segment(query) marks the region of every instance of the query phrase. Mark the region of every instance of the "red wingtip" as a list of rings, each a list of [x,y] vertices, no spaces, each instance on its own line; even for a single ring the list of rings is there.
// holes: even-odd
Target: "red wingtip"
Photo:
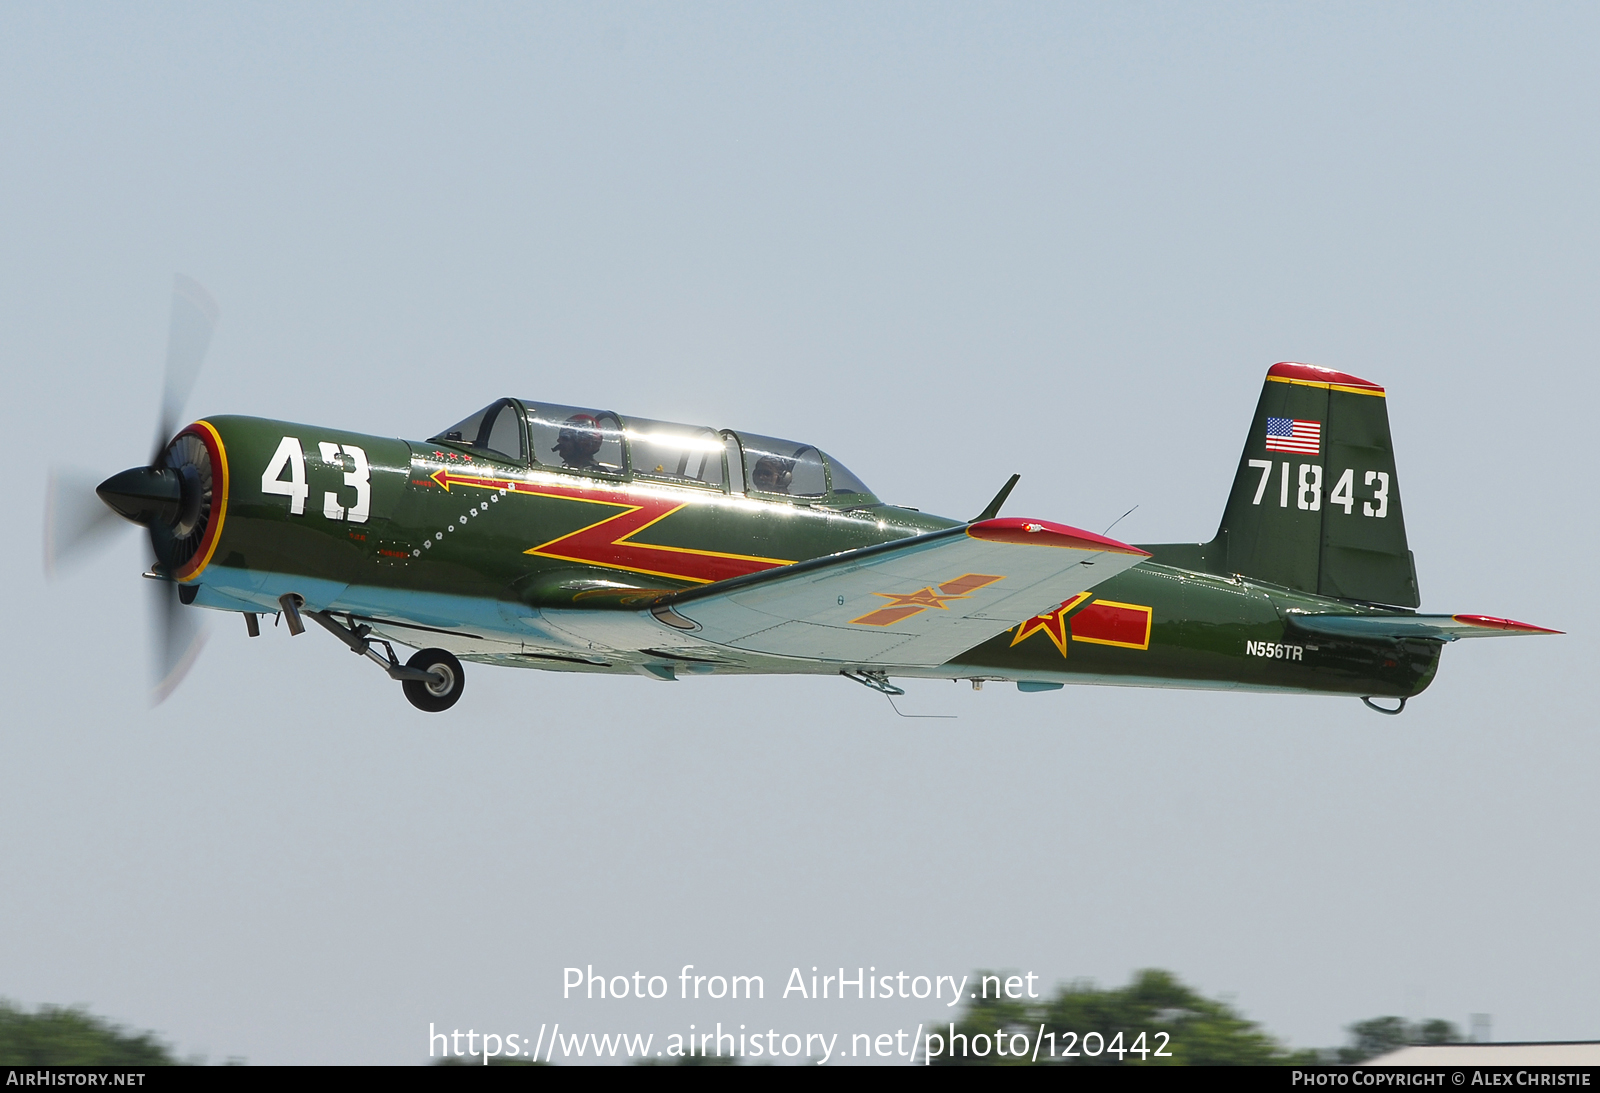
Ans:
[[[1097,534],[1057,523],[1019,518],[995,518],[970,525],[967,532],[970,536],[980,540],[1025,545],[1063,547],[1082,550],[1104,551],[1150,557],[1149,553],[1131,545]]]
[[[1382,386],[1352,375],[1335,370],[1297,362],[1281,362],[1273,365],[1269,370],[1268,376],[1294,380],[1331,384],[1347,387],[1354,387],[1380,394],[1385,391]]]
[[[1563,632],[1503,618],[1468,614],[1459,614],[1452,616],[1456,621],[1482,627],[1511,631],[1518,631],[1532,633],[1562,634]]]

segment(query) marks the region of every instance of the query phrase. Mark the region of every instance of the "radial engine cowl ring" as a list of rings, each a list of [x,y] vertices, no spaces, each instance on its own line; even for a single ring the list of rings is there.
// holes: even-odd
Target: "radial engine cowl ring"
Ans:
[[[164,450],[159,461],[159,469],[177,477],[180,487],[180,498],[175,510],[168,509],[169,517],[150,524],[151,539],[158,558],[169,573],[176,573],[194,557],[204,539],[212,518],[213,500],[213,469],[210,451],[201,437],[187,431],[178,435]]]

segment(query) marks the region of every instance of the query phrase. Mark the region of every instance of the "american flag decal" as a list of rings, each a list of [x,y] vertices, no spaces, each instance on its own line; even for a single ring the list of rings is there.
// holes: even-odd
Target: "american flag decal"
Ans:
[[[1314,455],[1320,454],[1321,423],[1314,421],[1268,417],[1265,436],[1266,450]]]

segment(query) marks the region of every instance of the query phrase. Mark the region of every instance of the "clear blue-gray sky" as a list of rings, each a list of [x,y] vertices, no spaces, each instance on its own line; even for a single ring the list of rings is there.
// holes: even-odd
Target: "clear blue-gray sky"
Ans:
[[[1600,1038],[1596,741],[1595,429],[1600,117],[1600,9],[1583,4],[1105,5],[16,5],[0,9],[0,418],[18,459],[0,674],[0,993],[25,1004],[80,1002],[196,1051],[263,1062],[413,1062],[427,1057],[427,1024],[533,1035],[540,1025],[667,1032],[723,1021],[794,1031],[890,1031],[941,1015],[929,1002],[814,1007],[772,998],[793,966],[948,974],[995,966],[1116,985],[1142,966],[1165,966],[1301,1047],[1334,1044],[1356,1018],[1493,1014],[1496,1038]],[[106,474],[144,461],[155,416],[173,272],[207,284],[223,314],[188,414],[249,413],[417,439],[506,393],[806,439],[836,454],[887,499],[961,517],[1022,471],[1009,511],[1099,529],[1138,503],[1116,534],[1137,543],[1210,537],[1266,366],[1294,358],[1385,383],[1425,610],[1505,614],[1572,633],[1447,649],[1437,682],[1401,718],[1377,718],[1352,700],[1083,688],[1042,695],[914,682],[904,707],[959,719],[903,721],[864,689],[830,679],[645,681],[478,669],[451,715],[416,714],[390,682],[322,635],[247,637],[226,615],[181,691],[149,711],[139,536],[48,584],[38,554],[47,464]],[[770,1000],[753,1006],[561,1001],[562,967],[672,975],[691,962],[703,973],[764,974]]]

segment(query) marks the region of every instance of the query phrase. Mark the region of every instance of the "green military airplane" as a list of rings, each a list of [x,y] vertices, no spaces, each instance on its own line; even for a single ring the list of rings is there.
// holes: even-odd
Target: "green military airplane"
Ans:
[[[807,443],[508,396],[421,442],[251,417],[217,416],[176,428],[181,405],[207,347],[217,311],[202,288],[180,277],[175,295],[166,395],[154,458],[98,485],[105,510],[57,485],[47,526],[47,564],[69,552],[118,515],[148,528],[163,619],[160,697],[181,677],[197,647],[191,606],[241,613],[252,637],[263,614],[278,614],[296,636],[309,618],[382,667],[420,710],[445,711],[463,694],[463,662],[654,677],[771,673],[841,675],[890,695],[903,694],[891,676],[1014,682],[1024,692],[1095,683],[1351,695],[1392,714],[1432,682],[1444,643],[1467,637],[1558,632],[1490,616],[1423,614],[1406,536],[1383,387],[1338,371],[1292,362],[1270,367],[1218,532],[1208,543],[1135,546],[1051,521],[999,516],[1016,475],[976,517],[958,521],[886,504],[838,460]],[[422,647],[403,663],[394,646]]]

